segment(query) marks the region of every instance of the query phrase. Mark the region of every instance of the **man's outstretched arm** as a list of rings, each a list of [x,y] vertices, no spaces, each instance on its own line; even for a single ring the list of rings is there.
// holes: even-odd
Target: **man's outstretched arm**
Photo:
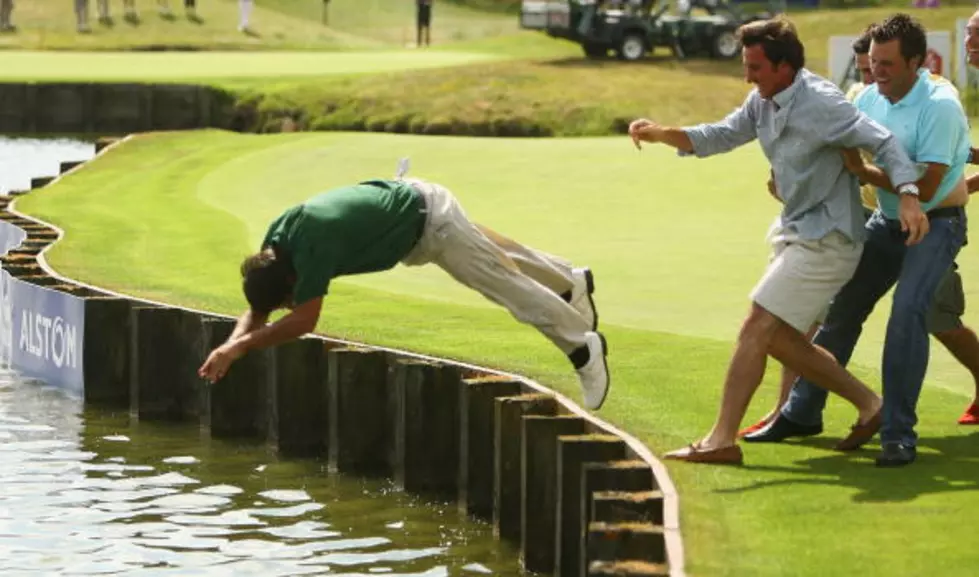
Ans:
[[[245,335],[261,328],[267,323],[268,315],[261,314],[249,309],[244,312],[239,318],[233,331],[226,342],[232,342]]]
[[[251,350],[266,348],[296,339],[314,330],[320,314],[323,298],[317,297],[297,306],[289,313],[276,322],[245,334],[233,341],[243,354]]]
[[[675,148],[682,154],[704,157],[727,152],[754,140],[757,136],[753,112],[754,100],[758,96],[752,91],[741,106],[718,122],[685,127],[671,127],[663,126],[651,120],[643,118],[633,121],[629,127],[629,134],[635,146],[641,150],[641,142],[662,143]]]
[[[322,305],[322,297],[317,297],[297,306],[289,313],[274,323],[251,330],[234,339],[230,339],[212,352],[199,370],[199,376],[213,383],[224,377],[233,362],[249,351],[275,346],[298,338],[314,329],[318,320]],[[239,319],[238,327],[251,327],[256,318],[247,313]]]

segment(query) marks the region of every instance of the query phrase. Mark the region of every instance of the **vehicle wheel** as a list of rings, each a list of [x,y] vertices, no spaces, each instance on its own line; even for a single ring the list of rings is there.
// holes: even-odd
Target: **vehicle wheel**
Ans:
[[[588,44],[583,44],[583,50],[586,56],[591,59],[596,59],[605,58],[607,55],[607,47],[603,45],[587,43]]]
[[[722,31],[713,38],[712,49],[712,53],[716,58],[729,59],[735,58],[738,54],[740,46],[734,31],[728,30]]]
[[[619,59],[627,61],[636,61],[644,57],[647,50],[644,39],[638,34],[627,34],[623,39],[619,47],[616,52]]]

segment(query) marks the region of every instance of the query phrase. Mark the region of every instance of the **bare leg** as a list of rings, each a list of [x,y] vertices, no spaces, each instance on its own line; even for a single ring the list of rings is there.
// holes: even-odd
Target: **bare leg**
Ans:
[[[725,379],[720,409],[715,424],[707,436],[698,446],[705,450],[719,449],[735,443],[738,428],[744,416],[751,398],[762,380],[767,362],[767,349],[780,321],[770,313],[752,302],[751,310],[741,329]]]
[[[781,323],[771,343],[770,353],[782,363],[793,368],[803,377],[830,392],[835,393],[848,401],[858,409],[860,423],[864,423],[871,419],[881,408],[882,400],[877,394],[838,363],[828,351],[814,345],[801,334],[784,323]]]
[[[787,401],[793,384],[799,376],[798,372],[784,365],[781,372],[781,378],[779,395],[774,408],[761,420],[766,423],[770,422],[779,412],[782,406]],[[805,336],[806,340],[811,341],[819,326],[818,324],[814,324]],[[817,350],[827,355],[835,362],[835,358],[821,347],[816,347]]]
[[[878,412],[882,404],[880,397],[841,366],[820,351],[802,334],[753,302],[751,311],[742,328],[725,381],[721,407],[717,421],[709,434],[699,446],[706,450],[717,449],[733,445],[751,397],[760,383],[764,373],[767,355],[771,355],[785,365],[829,391],[836,393],[855,405],[860,414],[860,423],[866,422]]]

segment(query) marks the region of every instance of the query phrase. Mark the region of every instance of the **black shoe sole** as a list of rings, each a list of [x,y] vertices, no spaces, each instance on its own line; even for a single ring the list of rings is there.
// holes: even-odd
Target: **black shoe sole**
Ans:
[[[594,314],[594,320],[590,331],[597,332],[599,316],[592,295],[595,290],[594,278],[590,268],[585,268],[585,277],[587,289],[586,290],[587,297],[589,301],[589,305]],[[604,336],[603,338],[603,344],[604,342]]]

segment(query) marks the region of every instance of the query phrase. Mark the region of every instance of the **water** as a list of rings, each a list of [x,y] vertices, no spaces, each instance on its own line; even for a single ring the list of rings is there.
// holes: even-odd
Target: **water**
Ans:
[[[25,138],[11,138],[0,136],[0,194],[6,194],[12,190],[29,190],[32,177],[58,176],[61,161],[81,161],[88,160],[94,156],[94,144],[66,138],[43,139]]]
[[[128,415],[89,408],[59,390],[0,371],[0,574],[94,575],[98,574],[275,575],[335,574],[340,575],[519,575],[515,552],[494,541],[489,526],[461,518],[453,505],[439,505],[393,489],[386,480],[328,474],[317,460],[277,460],[262,446],[211,440],[186,424],[130,423]]]
[[[387,480],[327,474],[321,460],[279,460],[264,447],[209,439],[193,425],[131,422],[127,413],[89,407],[62,391],[0,370],[0,575],[261,575],[424,576],[521,574],[515,548],[495,541],[489,526],[459,516],[454,504],[435,504],[393,489]],[[0,191],[26,187],[31,177],[56,174],[61,160],[83,160],[93,152],[92,145],[65,140],[50,142],[0,138]]]

